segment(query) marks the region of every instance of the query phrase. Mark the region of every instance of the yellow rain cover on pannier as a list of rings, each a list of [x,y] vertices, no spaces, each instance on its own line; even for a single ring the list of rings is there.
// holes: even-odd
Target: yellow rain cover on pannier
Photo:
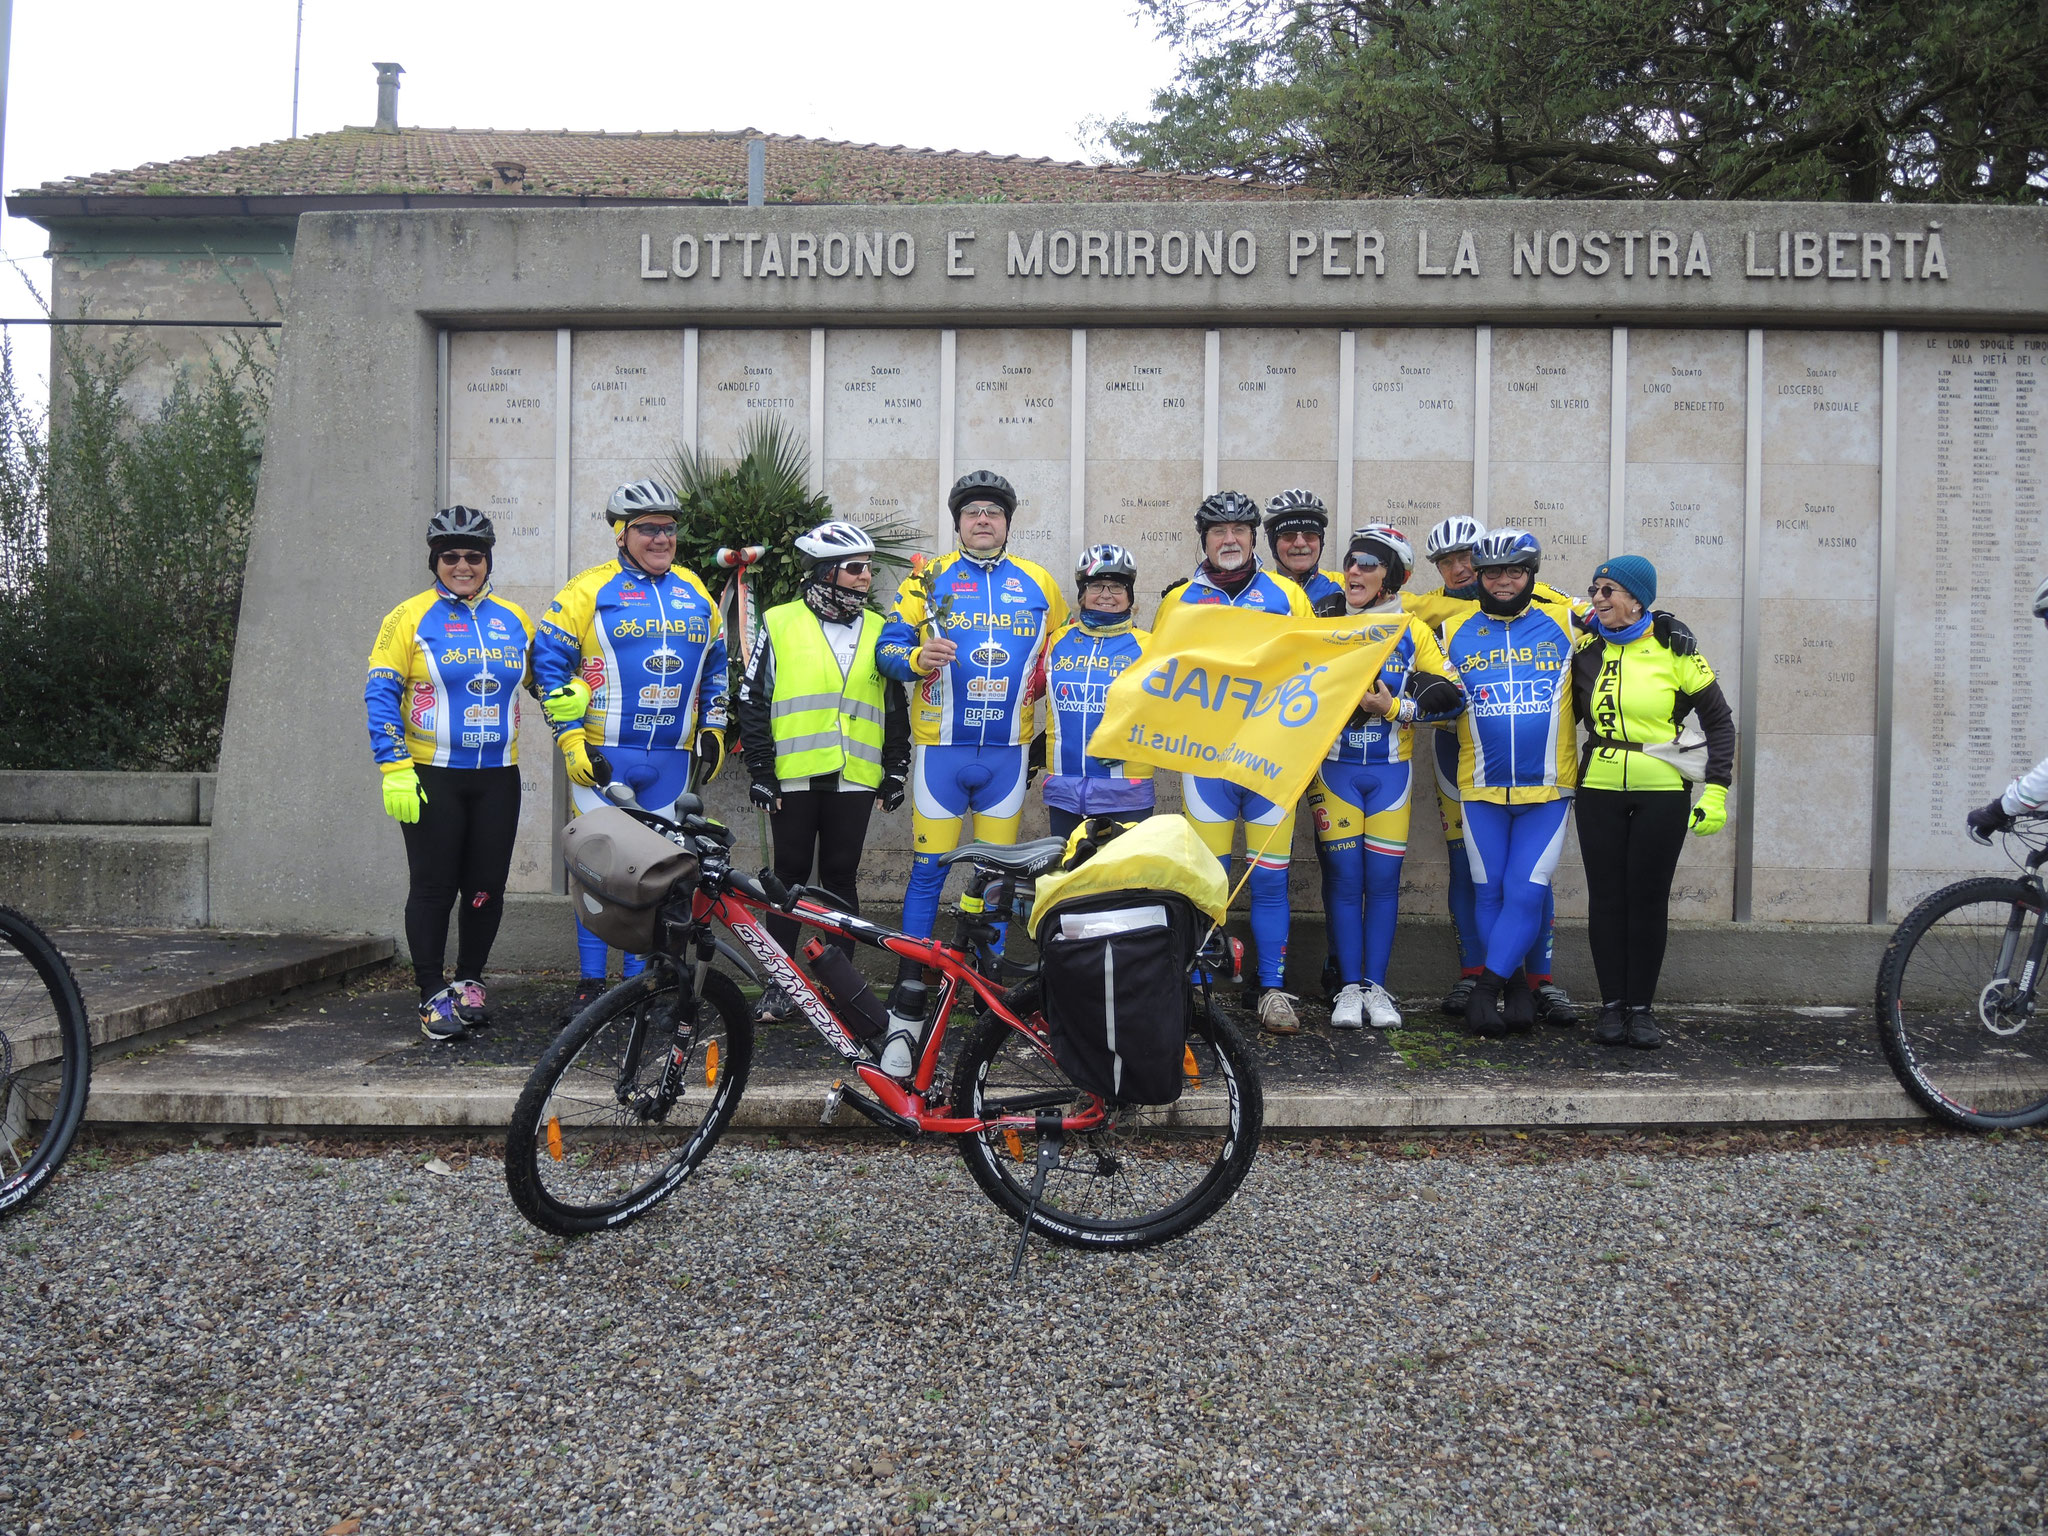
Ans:
[[[1152,816],[1108,843],[1076,870],[1044,876],[1037,880],[1030,928],[1035,939],[1041,919],[1059,903],[1079,897],[1127,891],[1165,891],[1183,896],[1200,912],[1219,923],[1225,919],[1229,889],[1219,860],[1202,843],[1185,817],[1176,813]],[[1069,841],[1070,850],[1085,831],[1085,821]]]

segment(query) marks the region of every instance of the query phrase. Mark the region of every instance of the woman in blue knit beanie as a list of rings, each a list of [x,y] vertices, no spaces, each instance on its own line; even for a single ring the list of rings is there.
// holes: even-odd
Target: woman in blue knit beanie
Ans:
[[[1603,1045],[1653,1048],[1662,1041],[1651,1010],[1667,942],[1670,889],[1686,832],[1710,836],[1724,826],[1736,744],[1731,713],[1710,667],[1687,628],[1669,614],[1651,611],[1658,590],[1655,565],[1639,555],[1619,555],[1597,566],[1588,593],[1595,612],[1572,663],[1575,716],[1587,729],[1574,814],[1588,886],[1588,936],[1603,1001],[1593,1037]],[[1678,751],[1676,742],[1688,716],[1696,713],[1706,735],[1705,753]],[[1698,805],[1692,803],[1690,783],[1705,780]]]

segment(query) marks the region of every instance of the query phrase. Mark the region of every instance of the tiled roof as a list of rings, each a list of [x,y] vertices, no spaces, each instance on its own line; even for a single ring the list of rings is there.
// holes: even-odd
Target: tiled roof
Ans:
[[[346,129],[43,184],[15,195],[28,198],[407,195],[582,197],[625,199],[745,201],[747,139],[765,137],[766,199],[770,204],[969,201],[1070,202],[1238,200],[1287,196],[1289,189],[1204,177],[1041,159],[738,132],[611,133],[576,131],[405,128],[396,133]]]

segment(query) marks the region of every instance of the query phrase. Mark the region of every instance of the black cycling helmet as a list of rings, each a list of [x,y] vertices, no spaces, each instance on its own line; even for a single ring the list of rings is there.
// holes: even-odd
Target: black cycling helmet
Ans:
[[[1195,526],[1199,537],[1212,527],[1228,524],[1246,525],[1256,531],[1262,522],[1258,506],[1252,499],[1237,491],[1218,491],[1205,498],[1195,512]]]
[[[1315,493],[1306,489],[1288,489],[1280,492],[1270,499],[1266,507],[1264,525],[1270,551],[1278,558],[1277,540],[1282,534],[1312,530],[1319,536],[1325,535],[1328,525],[1328,514],[1325,505]]]
[[[458,504],[437,511],[430,519],[427,531],[429,554],[429,570],[438,577],[437,561],[441,553],[449,549],[482,549],[486,554],[486,575],[491,570],[490,555],[495,542],[495,530],[489,516],[475,508]]]
[[[1000,505],[1007,519],[1013,517],[1017,501],[1016,491],[1006,478],[990,470],[976,470],[961,476],[955,483],[948,495],[947,504],[957,530],[962,508],[970,502],[988,501]]]

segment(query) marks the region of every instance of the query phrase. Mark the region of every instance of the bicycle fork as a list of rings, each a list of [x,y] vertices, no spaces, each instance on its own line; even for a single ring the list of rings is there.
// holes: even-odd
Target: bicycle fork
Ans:
[[[2016,904],[2010,914],[1994,975],[1980,994],[1978,1012],[1981,1021],[1993,1035],[2010,1036],[2022,1028],[2033,1012],[2033,996],[2048,949],[2048,911]],[[2018,954],[2021,932],[2030,913],[2034,919],[2034,930],[2017,984],[2011,978],[2013,963]]]

